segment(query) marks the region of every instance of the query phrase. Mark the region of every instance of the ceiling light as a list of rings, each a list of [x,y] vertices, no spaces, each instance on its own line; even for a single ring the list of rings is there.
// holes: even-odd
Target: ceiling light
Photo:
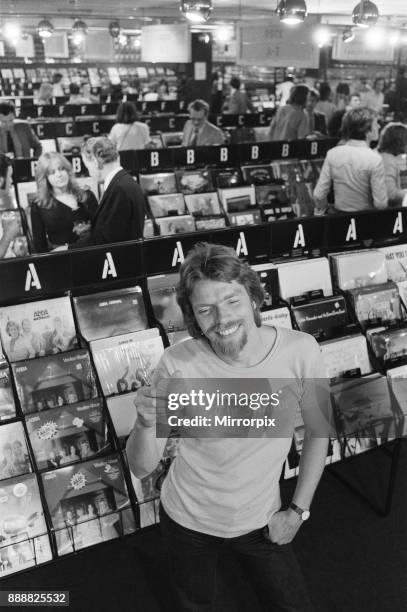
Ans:
[[[212,9],[212,0],[181,0],[180,7],[180,11],[184,14],[185,18],[194,23],[202,23],[208,20],[210,16]]]
[[[233,37],[234,32],[232,27],[228,26],[219,26],[215,31],[215,36],[216,40],[220,43],[226,43],[230,42]]]
[[[361,28],[367,28],[376,24],[379,16],[378,8],[374,3],[369,0],[362,0],[354,7],[352,14],[352,20],[354,24]]]
[[[280,18],[280,21],[286,24],[291,25],[295,25],[300,23],[304,21],[307,14],[307,8],[306,4],[304,0],[280,0],[278,5],[276,11]]]
[[[375,49],[381,48],[385,45],[386,37],[386,33],[383,29],[375,27],[370,29],[366,32],[364,36],[366,45],[370,48]]]
[[[83,21],[78,19],[73,22],[72,29],[71,28],[72,34],[71,38],[74,45],[80,45],[84,41],[87,34],[88,29],[87,24]]]
[[[348,43],[352,42],[355,38],[355,32],[352,28],[348,28],[344,30],[342,34],[342,39],[344,43]]]
[[[21,36],[21,28],[17,23],[13,22],[8,22],[3,25],[2,32],[3,36],[10,44],[16,45]]]
[[[52,23],[48,20],[46,19],[42,19],[38,24],[37,28],[37,32],[40,37],[44,39],[49,38],[53,35],[54,31],[54,27]]]
[[[141,47],[141,41],[140,37],[135,37],[133,43],[134,48],[136,48],[137,49]]]
[[[128,41],[128,37],[125,34],[121,33],[121,35],[120,33],[117,39],[119,44],[119,45],[123,47],[127,45]]]
[[[110,22],[108,29],[110,34],[113,38],[117,38],[119,36],[120,32],[120,24],[118,20]]]
[[[314,39],[318,46],[318,47],[322,48],[322,47],[330,44],[331,40],[331,32],[328,28],[324,27],[320,27],[314,31]]]

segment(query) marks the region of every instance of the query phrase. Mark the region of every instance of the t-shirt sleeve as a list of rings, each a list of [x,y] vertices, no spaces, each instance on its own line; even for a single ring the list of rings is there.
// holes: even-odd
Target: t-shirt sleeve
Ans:
[[[314,338],[310,337],[306,339],[307,345],[303,350],[305,362],[304,367],[304,375],[302,379],[302,394],[300,402],[301,415],[306,426],[314,437],[324,437],[329,436],[332,432],[332,423],[329,384],[319,345]]]

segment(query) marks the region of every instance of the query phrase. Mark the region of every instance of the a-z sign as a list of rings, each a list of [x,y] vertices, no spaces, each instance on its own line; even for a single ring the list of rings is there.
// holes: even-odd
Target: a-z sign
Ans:
[[[12,261],[8,260],[0,262],[0,278],[1,294],[0,298],[2,303],[10,302],[14,300],[21,300],[23,296],[28,298],[37,296],[40,297],[52,294],[69,289],[71,284],[70,263],[69,256],[65,253],[41,256],[32,259],[26,258],[17,259]]]

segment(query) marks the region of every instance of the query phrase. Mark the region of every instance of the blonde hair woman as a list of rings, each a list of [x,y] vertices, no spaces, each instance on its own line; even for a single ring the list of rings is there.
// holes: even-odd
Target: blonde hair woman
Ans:
[[[91,189],[81,189],[75,180],[71,164],[62,154],[55,152],[46,152],[39,158],[36,173],[37,191],[37,197],[31,206],[31,220],[34,249],[37,253],[52,250],[63,245],[73,245],[79,237],[90,230],[90,226],[98,205],[96,198]]]

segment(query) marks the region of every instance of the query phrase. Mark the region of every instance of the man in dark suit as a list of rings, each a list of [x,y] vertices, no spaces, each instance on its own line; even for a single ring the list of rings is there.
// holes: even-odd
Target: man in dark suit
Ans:
[[[305,109],[308,119],[309,125],[309,132],[308,137],[313,136],[316,138],[321,137],[327,136],[327,128],[326,115],[323,113],[315,111],[315,107],[319,100],[319,95],[318,91],[314,89],[310,89],[308,94],[307,101]]]
[[[217,145],[223,144],[225,140],[223,132],[217,127],[208,121],[209,108],[209,104],[203,100],[196,100],[188,106],[190,117],[184,124],[182,146],[187,147]]]
[[[104,244],[127,241],[142,238],[145,213],[145,202],[143,193],[137,182],[120,166],[119,155],[115,145],[106,137],[89,138],[82,147],[82,157],[90,175],[103,183],[104,192],[95,215],[93,219],[89,236],[84,234],[73,246],[76,247]]]
[[[31,157],[31,150],[34,157],[39,157],[42,152],[42,145],[28,123],[25,121],[15,119],[15,108],[13,104],[8,102],[0,103],[0,152],[15,157]]]

